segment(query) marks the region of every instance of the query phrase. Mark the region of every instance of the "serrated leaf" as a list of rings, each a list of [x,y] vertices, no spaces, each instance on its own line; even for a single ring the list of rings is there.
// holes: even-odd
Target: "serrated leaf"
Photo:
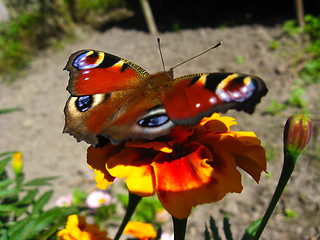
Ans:
[[[160,226],[157,232],[157,234],[154,240],[160,240],[161,238],[162,233],[162,229],[161,226]]]
[[[205,225],[205,230],[204,234],[205,236],[205,240],[210,240],[210,233],[206,224]]]
[[[37,214],[41,211],[42,211],[43,208],[45,204],[49,201],[53,194],[53,190],[50,190],[46,192],[39,197],[39,198],[34,204],[32,212],[33,216],[35,214]]]
[[[211,215],[210,217],[210,229],[212,233],[213,237],[214,240],[221,240],[218,229],[215,222],[214,218]]]
[[[223,227],[226,239],[229,240],[233,240],[231,229],[231,224],[230,226],[229,217],[227,213],[226,216],[224,218],[223,223]]]
[[[53,185],[49,182],[58,178],[59,177],[55,176],[53,177],[49,177],[37,178],[29,181],[23,184],[23,186],[48,186]]]

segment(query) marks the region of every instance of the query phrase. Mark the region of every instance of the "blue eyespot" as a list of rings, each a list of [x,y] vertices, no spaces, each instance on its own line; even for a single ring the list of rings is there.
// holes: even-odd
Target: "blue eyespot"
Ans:
[[[139,121],[138,124],[143,127],[158,127],[162,125],[163,125],[169,121],[169,119],[167,115],[163,114],[161,115],[156,115],[145,118]]]
[[[93,103],[93,99],[92,95],[85,95],[87,96],[82,96],[78,97],[76,101],[75,102],[76,107],[80,112],[84,112],[88,110],[92,105]]]

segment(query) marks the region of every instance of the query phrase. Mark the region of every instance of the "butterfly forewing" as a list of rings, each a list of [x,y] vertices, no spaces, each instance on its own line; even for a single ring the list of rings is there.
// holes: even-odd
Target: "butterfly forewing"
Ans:
[[[175,124],[184,124],[191,125],[197,123],[205,116],[209,116],[214,112],[225,112],[230,109],[235,109],[240,111],[244,111],[248,113],[252,113],[257,103],[259,103],[261,98],[267,93],[267,89],[263,81],[259,78],[255,76],[233,73],[205,73],[201,74],[188,75],[173,80],[175,81],[174,87],[163,93],[162,100],[169,117]]]
[[[91,50],[81,50],[71,55],[65,68],[70,72],[70,80],[67,89],[73,96],[89,95],[103,93],[107,93],[116,91],[136,88],[138,86],[142,79],[149,75],[144,69],[135,64],[114,55],[99,51]]]

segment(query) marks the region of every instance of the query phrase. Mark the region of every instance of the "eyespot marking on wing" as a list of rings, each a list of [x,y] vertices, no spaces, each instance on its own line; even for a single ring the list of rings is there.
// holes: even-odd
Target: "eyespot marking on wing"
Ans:
[[[104,101],[109,97],[109,94],[95,94],[93,95],[88,95],[76,97],[77,96],[70,96],[70,97],[67,103],[68,108],[70,112],[70,114],[78,115],[79,114],[84,113],[90,109],[97,106],[98,105]]]
[[[73,65],[76,68],[81,70],[90,69],[94,68],[98,66],[103,62],[104,58],[104,53],[102,52],[94,51],[90,50],[81,54],[74,60]]]

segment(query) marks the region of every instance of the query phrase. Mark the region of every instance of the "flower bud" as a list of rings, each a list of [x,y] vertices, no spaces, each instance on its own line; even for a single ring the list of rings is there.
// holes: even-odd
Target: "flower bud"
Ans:
[[[306,147],[308,144],[310,140],[312,131],[312,123],[310,119],[302,114],[295,114],[291,116],[290,116],[287,121],[285,126],[284,135],[284,148],[285,152],[292,154],[298,157]]]
[[[16,152],[12,154],[12,168],[14,172],[16,175],[20,175],[22,172],[23,165],[22,156],[21,152]]]

